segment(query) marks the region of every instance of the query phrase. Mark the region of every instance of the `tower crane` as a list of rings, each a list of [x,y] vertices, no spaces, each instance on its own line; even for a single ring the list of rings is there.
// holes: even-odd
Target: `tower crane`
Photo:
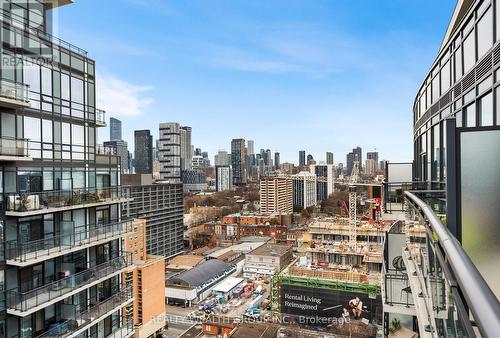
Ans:
[[[354,186],[349,186],[349,246],[354,249],[356,248],[357,244],[357,236],[356,231],[357,221],[356,217],[357,211],[357,205],[356,187]]]

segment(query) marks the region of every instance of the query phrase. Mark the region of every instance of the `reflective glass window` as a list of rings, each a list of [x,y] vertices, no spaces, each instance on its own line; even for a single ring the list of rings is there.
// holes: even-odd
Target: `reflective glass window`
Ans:
[[[493,28],[492,11],[491,6],[482,17],[477,24],[477,38],[478,60],[492,47],[493,41]]]

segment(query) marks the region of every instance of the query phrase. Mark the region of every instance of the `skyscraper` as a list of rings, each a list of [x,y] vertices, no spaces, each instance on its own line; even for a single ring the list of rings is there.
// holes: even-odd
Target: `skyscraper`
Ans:
[[[114,117],[110,117],[110,141],[117,141],[122,140],[122,122]]]
[[[233,139],[231,143],[231,162],[233,174],[233,185],[241,185],[246,183],[246,162],[245,143],[245,139]]]
[[[378,169],[379,163],[379,156],[378,152],[374,151],[372,152],[367,152],[367,159],[373,160],[375,161],[375,165],[374,169],[376,172],[379,168]]]
[[[231,159],[230,154],[226,153],[228,152],[224,150],[218,150],[218,152],[214,157],[214,162],[215,166],[229,166],[231,163]]]
[[[304,150],[300,150],[302,151],[299,151],[299,166],[305,166],[306,164],[306,152]]]
[[[0,68],[2,76],[0,102],[1,140],[0,155],[2,203],[0,216],[0,337],[93,337],[99,332],[102,337],[133,336],[134,328],[130,313],[133,300],[132,289],[122,281],[122,274],[131,267],[131,256],[122,244],[123,238],[132,234],[132,222],[122,216],[121,205],[131,200],[125,196],[120,185],[119,160],[112,150],[96,144],[98,128],[105,126],[104,112],[96,108],[95,73],[95,61],[89,58],[87,52],[48,34],[47,27],[51,27],[52,9],[62,13],[61,7],[73,1],[3,1],[2,6],[2,61]],[[18,37],[15,43],[9,36]]]
[[[153,164],[152,153],[153,143],[153,139],[151,134],[149,130],[136,130],[134,133],[134,164],[135,172],[139,174],[152,174]]]
[[[326,152],[326,164],[334,164],[334,156],[332,152]]]
[[[120,170],[122,174],[127,173],[129,173],[129,159],[128,144],[126,141],[120,140],[116,140],[114,141],[107,141],[102,144],[106,147],[110,147],[114,149],[115,149],[116,155],[120,156]]]
[[[180,126],[180,140],[181,150],[180,154],[181,162],[181,170],[187,170],[191,169],[191,164],[193,155],[192,152],[192,128],[187,126]]]
[[[279,152],[275,152],[274,155],[274,166],[275,168],[279,168],[280,166],[280,154]]]
[[[254,155],[254,141],[252,140],[248,140],[247,143],[247,155]]]
[[[362,153],[362,148],[358,146],[355,149],[354,147],[352,151],[355,155],[355,160],[358,161],[359,165],[360,172],[362,169],[362,160],[363,162]]]
[[[181,157],[181,129],[179,123],[160,123],[159,128],[159,148],[158,150],[160,166],[160,178],[163,180],[168,180],[177,182],[181,182],[181,172],[182,168]]]
[[[352,172],[354,162],[356,159],[356,155],[352,152],[351,152],[346,155],[346,172],[349,176]]]

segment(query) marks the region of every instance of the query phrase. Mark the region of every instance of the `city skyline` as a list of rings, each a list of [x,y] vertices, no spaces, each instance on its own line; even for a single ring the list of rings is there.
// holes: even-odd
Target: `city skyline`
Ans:
[[[393,161],[411,161],[411,107],[414,92],[421,84],[422,76],[431,64],[439,47],[447,23],[441,17],[451,17],[454,1],[439,2],[421,1],[412,3],[388,1],[358,4],[317,2],[312,4],[299,1],[280,12],[281,3],[264,4],[186,4],[152,1],[146,6],[137,1],[123,0],[118,7],[115,3],[99,4],[100,12],[95,12],[95,1],[89,0],[67,8],[59,20],[61,36],[83,47],[92,47],[92,55],[100,60],[97,81],[99,104],[109,115],[124,121],[123,139],[133,145],[133,129],[151,129],[154,139],[158,137],[157,125],[162,122],[175,121],[193,128],[193,144],[200,146],[212,156],[220,149],[229,149],[232,138],[252,139],[281,153],[281,162],[294,161],[301,144],[294,144],[292,135],[300,133],[308,140],[307,153],[321,159],[327,150],[342,157],[356,144],[369,151],[377,150]],[[234,124],[225,133],[223,127],[235,116],[244,116],[259,121],[268,120],[257,128],[251,123]],[[375,141],[369,131],[385,128],[387,121],[391,121],[392,133]],[[143,28],[123,24],[132,12],[135,20],[149,23]],[[89,19],[96,23],[82,31],[77,22]],[[140,36],[131,45],[128,36]],[[148,29],[150,23],[158,24],[158,29]],[[384,22],[387,16],[392,17],[390,25]],[[176,32],[165,37],[164,32]],[[103,131],[99,141],[105,141]],[[402,140],[395,145],[394,138]]]

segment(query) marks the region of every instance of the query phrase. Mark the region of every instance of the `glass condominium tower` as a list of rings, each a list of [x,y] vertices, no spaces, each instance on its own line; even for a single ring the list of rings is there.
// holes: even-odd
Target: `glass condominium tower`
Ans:
[[[445,214],[447,226],[463,247],[496,295],[500,296],[500,266],[497,261],[500,254],[500,221],[500,104],[500,0],[475,0],[471,1],[458,1],[438,54],[416,96],[413,107],[414,131],[414,180],[427,182],[426,190],[446,192],[446,199],[437,199],[434,208]]]
[[[114,151],[96,144],[96,128],[105,126],[104,112],[96,108],[95,101],[95,64],[85,51],[49,34],[51,9],[74,2],[69,0],[42,1],[38,0],[13,1],[3,0],[0,4],[1,35],[0,94],[0,261],[0,337],[18,338],[47,337],[127,337],[134,333],[129,309],[133,300],[130,287],[122,279],[122,273],[131,263],[130,257],[122,249],[122,238],[131,231],[131,223],[121,217],[121,203],[128,201],[120,187],[120,162]]]

